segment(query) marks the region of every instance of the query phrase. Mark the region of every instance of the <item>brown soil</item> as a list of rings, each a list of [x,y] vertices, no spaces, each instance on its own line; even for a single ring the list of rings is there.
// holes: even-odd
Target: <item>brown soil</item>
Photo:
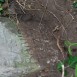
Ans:
[[[58,62],[59,58],[60,60],[63,59],[62,52],[61,54],[59,47],[58,49],[56,42],[57,44],[57,41],[55,37],[53,36],[53,32],[57,25],[59,27],[57,32],[56,33],[55,32],[57,39],[60,34],[60,42],[64,40],[68,40],[72,42],[77,42],[77,20],[76,9],[73,9],[71,5],[72,1],[71,0],[67,0],[67,2],[64,1],[66,0],[41,0],[43,1],[39,0],[27,0],[26,3],[25,9],[27,9],[23,11],[25,12],[24,14],[22,10],[18,4],[19,3],[15,3],[15,8],[17,15],[17,17],[20,23],[19,26],[22,31],[25,38],[29,44],[30,50],[29,50],[33,57],[37,60],[41,67],[41,70],[40,71],[36,71],[30,74],[26,75],[26,77],[61,77],[61,74],[57,71],[56,64]],[[31,8],[34,9],[41,9],[39,10],[26,10],[29,9],[27,5],[31,5]],[[62,43],[60,46],[63,48]],[[18,0],[21,1],[22,4],[22,0]]]

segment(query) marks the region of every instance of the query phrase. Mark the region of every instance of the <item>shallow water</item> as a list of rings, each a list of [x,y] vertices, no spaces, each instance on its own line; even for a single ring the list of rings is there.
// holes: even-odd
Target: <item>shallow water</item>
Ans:
[[[25,39],[21,36],[23,35],[19,33],[21,32],[18,32],[17,28],[15,23],[6,18],[0,18],[0,77],[24,77],[21,75],[26,74],[32,72],[39,69],[39,64],[35,64],[36,60],[32,59],[30,54],[28,53],[27,49],[30,49],[26,46],[28,46],[28,43],[25,44],[24,42],[26,41],[22,39]],[[19,37],[20,36],[22,37]]]

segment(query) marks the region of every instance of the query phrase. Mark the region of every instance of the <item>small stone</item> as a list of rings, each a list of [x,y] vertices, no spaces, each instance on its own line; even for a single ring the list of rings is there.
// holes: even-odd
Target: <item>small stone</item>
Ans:
[[[50,41],[48,40],[44,40],[45,43],[48,43]]]
[[[43,76],[39,76],[37,77],[41,77]]]
[[[50,62],[50,60],[48,60],[47,63],[48,65]]]
[[[42,66],[39,65],[38,67],[40,68]]]

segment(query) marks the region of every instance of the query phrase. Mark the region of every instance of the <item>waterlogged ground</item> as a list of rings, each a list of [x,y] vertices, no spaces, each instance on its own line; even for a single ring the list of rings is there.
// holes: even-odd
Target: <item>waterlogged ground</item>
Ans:
[[[15,23],[7,18],[0,18],[0,77],[22,77],[22,75],[32,72],[36,70],[40,69],[38,64],[34,63],[36,62],[27,51],[29,48],[27,43],[23,43],[26,41],[23,40],[22,33],[21,35],[17,28]]]

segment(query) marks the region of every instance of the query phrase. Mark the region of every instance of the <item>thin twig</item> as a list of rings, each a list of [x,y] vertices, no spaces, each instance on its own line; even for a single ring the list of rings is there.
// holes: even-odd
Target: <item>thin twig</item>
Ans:
[[[25,14],[25,12],[23,8],[24,8],[18,0],[15,1],[19,4],[19,5],[24,14]]]
[[[17,0],[16,1],[19,5],[22,11],[25,13],[24,9],[25,10],[41,10],[39,9],[27,9]]]
[[[48,10],[49,9],[45,9],[45,7],[42,3],[41,1],[37,0],[42,7],[48,12],[54,16],[61,25],[61,26],[65,32],[67,34],[66,30],[64,26],[58,18],[53,12]]]
[[[39,25],[41,25],[41,22],[42,22],[45,12],[42,15]],[[47,2],[46,2],[45,10],[47,8],[47,5],[48,5],[48,0],[47,0]],[[45,11],[46,11],[46,10]]]
[[[68,14],[71,16],[72,20],[67,24],[66,28],[69,26],[74,19],[73,15],[70,13]]]
[[[64,8],[62,6],[58,5],[56,1],[54,0],[55,5],[63,10]]]

